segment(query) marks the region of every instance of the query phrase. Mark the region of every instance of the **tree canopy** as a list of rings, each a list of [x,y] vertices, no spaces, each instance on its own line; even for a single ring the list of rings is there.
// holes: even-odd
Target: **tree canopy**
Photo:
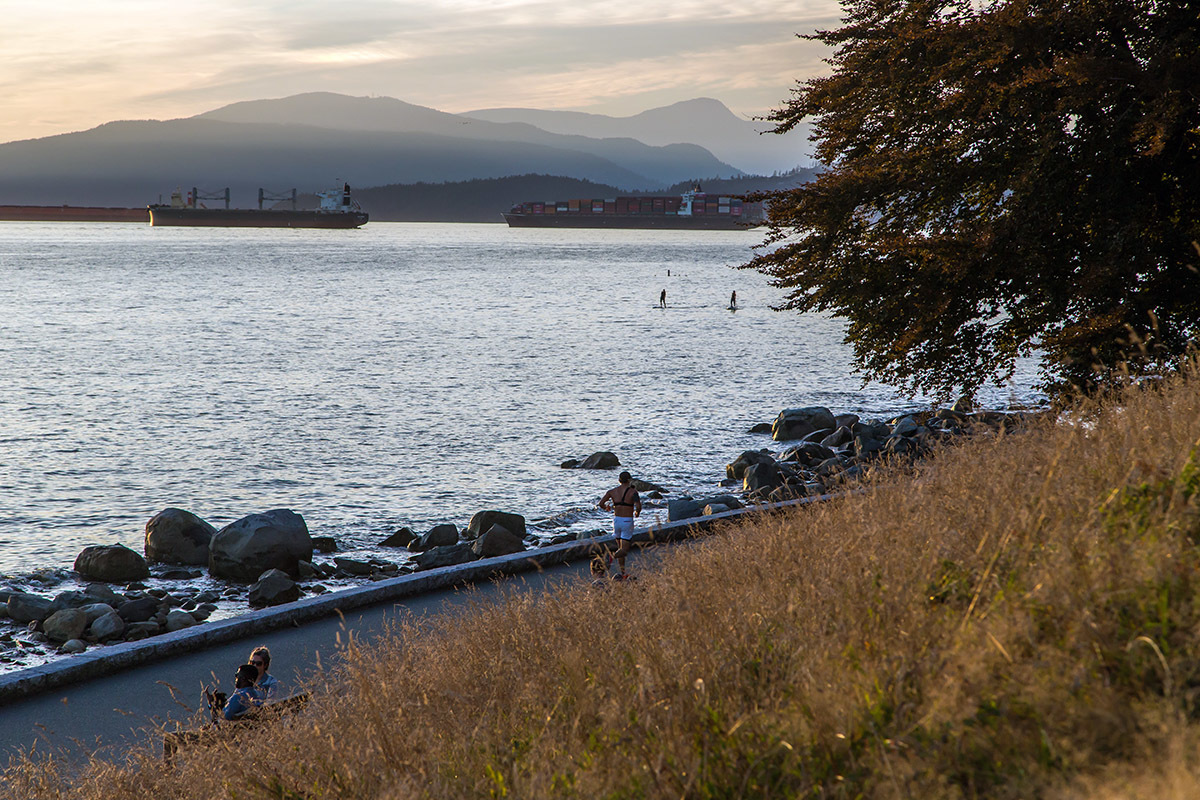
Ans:
[[[812,183],[771,195],[768,235],[758,255],[744,267],[760,270],[787,292],[784,309],[832,312],[846,318],[857,369],[867,377],[942,396],[1008,378],[1018,357],[1040,352],[1045,386],[1094,388],[1124,361],[1137,370],[1160,370],[1191,345],[1200,327],[1200,255],[1194,245],[1200,234],[1200,5],[1187,0],[846,0],[841,28],[808,36],[832,46],[831,73],[796,85],[786,106],[769,116],[781,133],[813,118],[817,157],[827,167]]]

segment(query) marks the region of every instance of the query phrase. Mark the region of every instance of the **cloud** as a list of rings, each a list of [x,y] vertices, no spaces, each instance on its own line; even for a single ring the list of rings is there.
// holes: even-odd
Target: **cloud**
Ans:
[[[311,0],[210,0],[204,3],[164,3],[159,0],[58,1],[50,6],[1,1],[5,21],[0,33],[6,68],[0,79],[0,141],[85,128],[111,119],[186,116],[235,101],[315,91],[386,95],[451,111],[504,104],[563,108],[604,107],[611,113],[634,113],[655,104],[709,94],[746,113],[760,113],[784,100],[793,81],[821,69],[819,45],[794,39],[794,34],[836,25],[837,2],[827,0],[673,0],[669,3],[636,3],[613,0],[402,0],[358,0],[353,4]]]

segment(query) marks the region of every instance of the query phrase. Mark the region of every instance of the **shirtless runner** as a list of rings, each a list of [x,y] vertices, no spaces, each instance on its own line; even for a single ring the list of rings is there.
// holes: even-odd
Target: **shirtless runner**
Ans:
[[[626,575],[626,557],[630,550],[634,524],[634,517],[640,516],[642,505],[638,492],[632,484],[632,475],[628,472],[622,472],[619,476],[620,484],[606,493],[598,504],[602,510],[614,510],[614,533],[618,546],[615,556],[621,569],[617,579],[623,579]]]

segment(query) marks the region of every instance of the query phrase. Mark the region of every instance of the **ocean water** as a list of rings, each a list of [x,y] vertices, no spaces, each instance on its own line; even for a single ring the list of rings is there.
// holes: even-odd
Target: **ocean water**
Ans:
[[[771,310],[781,297],[760,274],[732,269],[749,258],[760,237],[752,232],[517,230],[498,225],[372,223],[359,231],[164,229],[133,224],[6,223],[0,229],[0,574],[16,577],[42,567],[67,568],[87,544],[121,542],[140,551],[146,519],[169,505],[191,510],[218,527],[250,513],[286,506],[303,515],[313,535],[333,535],[347,553],[369,554],[380,539],[401,524],[422,531],[441,521],[464,526],[474,512],[490,507],[523,513],[542,536],[605,526],[594,502],[614,483],[613,473],[560,469],[564,459],[612,449],[632,473],[676,492],[714,490],[726,464],[742,451],[771,443],[746,429],[790,406],[816,405],[881,419],[928,403],[852,377],[838,319]],[[1011,385],[983,396],[993,406],[1037,401],[1028,364]],[[741,308],[726,309],[733,290]],[[669,307],[656,308],[663,288]]]

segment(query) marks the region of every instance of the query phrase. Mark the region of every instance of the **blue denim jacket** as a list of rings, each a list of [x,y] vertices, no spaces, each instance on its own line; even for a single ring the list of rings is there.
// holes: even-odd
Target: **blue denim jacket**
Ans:
[[[257,687],[246,687],[235,690],[228,699],[224,708],[223,715],[226,720],[237,720],[253,709],[261,706],[265,700],[263,694]]]

